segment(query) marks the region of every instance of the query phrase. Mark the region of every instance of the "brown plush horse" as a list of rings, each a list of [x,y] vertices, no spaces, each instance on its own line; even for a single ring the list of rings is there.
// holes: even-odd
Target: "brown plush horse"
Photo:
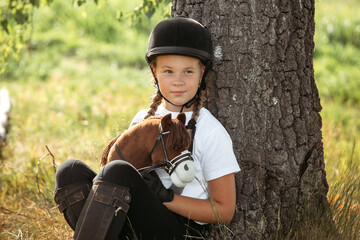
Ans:
[[[171,119],[171,113],[163,117],[152,117],[138,123],[122,134],[114,138],[104,150],[101,160],[101,165],[103,166],[107,163],[114,160],[125,160],[133,165],[137,169],[139,169],[150,166],[163,164],[166,159],[165,154],[168,159],[172,159],[179,155],[190,146],[191,138],[187,131],[185,125],[186,118],[185,114],[181,113],[175,119]],[[160,144],[162,140],[164,144]],[[165,144],[165,149],[162,148]]]

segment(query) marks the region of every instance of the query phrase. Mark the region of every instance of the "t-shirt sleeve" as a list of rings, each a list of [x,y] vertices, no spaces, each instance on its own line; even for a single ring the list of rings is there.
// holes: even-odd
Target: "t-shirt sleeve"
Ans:
[[[139,122],[143,120],[146,115],[147,111],[147,109],[142,109],[144,110],[139,111],[134,117],[131,122],[129,127],[131,127],[138,123]]]
[[[202,148],[206,149],[202,153],[202,166],[204,173],[205,180],[208,181],[224,176],[228,174],[239,172],[240,168],[234,153],[233,148],[232,141],[229,135],[222,126],[217,128],[209,132],[207,137],[203,139]]]

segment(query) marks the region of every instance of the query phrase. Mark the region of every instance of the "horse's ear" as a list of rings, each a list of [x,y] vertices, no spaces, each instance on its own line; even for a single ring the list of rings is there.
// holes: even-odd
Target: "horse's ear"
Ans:
[[[180,113],[179,115],[178,113],[177,119],[185,125],[186,121],[186,117],[185,113]]]
[[[171,114],[168,114],[164,116],[161,120],[162,131],[164,132],[169,131],[171,122]]]

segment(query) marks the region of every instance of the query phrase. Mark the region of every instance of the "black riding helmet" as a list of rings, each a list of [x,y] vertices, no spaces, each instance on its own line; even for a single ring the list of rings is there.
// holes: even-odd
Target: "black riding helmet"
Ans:
[[[193,19],[179,16],[174,18],[164,20],[157,24],[151,33],[149,38],[148,47],[146,53],[146,60],[150,67],[151,71],[152,71],[150,64],[157,56],[164,55],[183,55],[198,58],[205,67],[205,70],[197,94],[188,102],[181,106],[186,107],[190,107],[199,96],[200,91],[206,88],[205,78],[212,65],[211,59],[212,55],[212,45],[210,33],[206,30],[202,24]],[[159,93],[162,95],[157,85],[157,80],[155,74],[153,73],[156,83],[155,83]],[[174,105],[175,105],[165,98],[164,99]]]

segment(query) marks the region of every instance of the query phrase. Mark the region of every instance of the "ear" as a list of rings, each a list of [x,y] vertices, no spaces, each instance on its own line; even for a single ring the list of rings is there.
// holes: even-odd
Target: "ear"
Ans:
[[[199,87],[200,87],[203,77],[204,73],[206,69],[206,68],[200,61],[199,59],[199,62],[201,70],[199,81]]]
[[[156,75],[157,77],[156,73],[156,69],[154,65],[152,63],[150,66],[154,79],[154,82],[157,83],[157,82],[156,78],[157,79]]]
[[[186,121],[186,117],[185,113],[180,113],[179,115],[178,113],[177,119],[185,125]]]
[[[201,80],[205,71],[206,67],[201,64],[201,76],[200,78]]]
[[[161,120],[161,122],[162,130],[163,132],[168,131],[170,130],[171,118],[171,114],[169,114],[165,115]]]

